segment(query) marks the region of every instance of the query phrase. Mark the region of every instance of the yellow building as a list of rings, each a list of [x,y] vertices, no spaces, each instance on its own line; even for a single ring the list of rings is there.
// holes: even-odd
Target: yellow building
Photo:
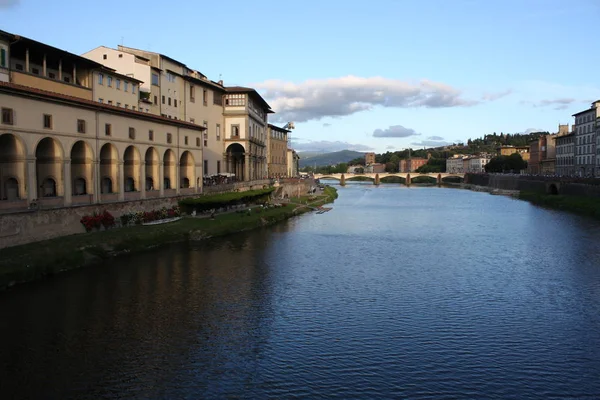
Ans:
[[[287,176],[287,142],[289,130],[281,128],[271,124],[268,124],[268,134],[267,138],[268,144],[267,148],[268,170],[268,178],[278,178]]]
[[[225,153],[227,172],[232,173],[240,180],[255,180],[267,178],[267,153],[266,149],[267,123],[268,114],[273,112],[267,102],[253,88],[239,87],[226,87],[226,94],[224,98],[225,142]]]
[[[498,150],[499,154],[503,156],[508,156],[515,153],[519,153],[524,161],[529,161],[530,157],[530,152],[529,154],[530,149],[529,146],[502,146],[498,148]]]
[[[24,209],[35,203],[41,207],[55,207],[174,196],[202,192],[202,133],[204,127],[139,111],[132,108],[140,82],[92,61],[27,38],[2,32],[0,36],[0,49],[6,49],[4,57],[11,67],[7,81],[0,82],[0,209]]]

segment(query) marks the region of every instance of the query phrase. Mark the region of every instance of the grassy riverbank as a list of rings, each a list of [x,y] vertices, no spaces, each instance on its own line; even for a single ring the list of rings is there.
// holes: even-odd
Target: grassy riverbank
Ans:
[[[103,231],[72,235],[0,250],[0,289],[19,283],[35,280],[61,272],[93,264],[121,254],[139,252],[166,244],[191,240],[200,240],[249,230],[270,225],[311,210],[306,207],[301,207],[292,203],[279,207],[252,211],[248,213],[226,213],[217,215],[215,219],[190,217],[185,217],[178,221],[164,224],[148,226],[139,225]],[[331,202],[338,196],[334,188],[326,187],[324,194],[310,205],[316,206]]]
[[[591,217],[596,219],[600,219],[600,198],[591,197],[556,195],[549,195],[532,192],[527,192],[521,191],[519,195],[519,199],[525,200],[537,205],[569,212]]]

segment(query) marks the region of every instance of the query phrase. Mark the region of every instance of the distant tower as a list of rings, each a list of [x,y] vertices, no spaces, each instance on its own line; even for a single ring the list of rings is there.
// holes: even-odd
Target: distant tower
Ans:
[[[373,152],[367,152],[369,153],[365,153],[365,165],[375,164],[375,153]]]

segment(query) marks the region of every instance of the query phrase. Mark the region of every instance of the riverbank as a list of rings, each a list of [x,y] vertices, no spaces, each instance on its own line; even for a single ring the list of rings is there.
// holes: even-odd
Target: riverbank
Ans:
[[[486,186],[462,183],[449,183],[445,185],[447,185],[450,187],[456,187],[473,191],[480,192],[485,192],[489,193],[493,195],[502,195],[514,197],[519,197],[519,190],[511,190],[499,189]]]
[[[150,226],[138,225],[103,231],[66,236],[29,244],[0,249],[0,289],[50,276],[64,271],[71,270],[94,264],[105,259],[125,254],[138,252],[176,242],[203,240],[271,225],[312,210],[299,203],[294,203],[292,198],[290,203],[271,208],[253,207],[250,212],[238,212],[218,214],[214,219],[188,216],[174,222]],[[322,195],[318,196],[311,205],[317,206],[332,202],[337,198],[337,191],[331,187],[326,187]]]
[[[593,197],[574,196],[566,195],[549,195],[533,192],[521,191],[518,198],[522,200],[528,201],[536,205],[549,208],[573,213],[594,218],[600,220],[600,199]]]

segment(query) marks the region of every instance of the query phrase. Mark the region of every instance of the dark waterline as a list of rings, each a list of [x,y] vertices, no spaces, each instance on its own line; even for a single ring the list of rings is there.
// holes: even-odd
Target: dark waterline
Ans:
[[[315,398],[450,398],[600,398],[600,224],[577,216],[539,208],[519,200],[461,190],[353,183],[341,189],[333,210],[321,215],[305,215],[277,226],[194,245],[180,245],[125,258],[0,293],[0,398],[86,399]]]

